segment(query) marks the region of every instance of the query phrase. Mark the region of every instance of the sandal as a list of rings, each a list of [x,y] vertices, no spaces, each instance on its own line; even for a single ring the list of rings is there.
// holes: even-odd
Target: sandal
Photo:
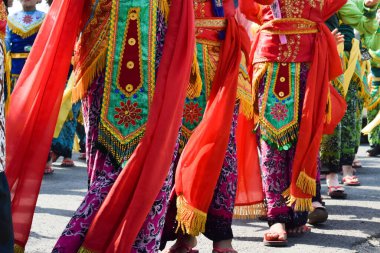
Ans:
[[[61,167],[75,167],[75,165],[72,159],[70,158],[64,158],[61,164]]]
[[[331,197],[333,199],[345,199],[347,198],[347,194],[345,192],[343,187],[339,186],[329,186],[327,195]]]
[[[342,179],[342,183],[347,186],[360,186],[360,181],[359,181],[357,176],[344,176]]]
[[[175,253],[179,250],[182,249],[186,250],[186,253],[199,253],[199,251],[184,243],[180,243],[176,245],[174,245],[169,249],[163,252],[166,253]]]
[[[212,253],[238,253],[237,251],[232,248],[220,248],[214,247]]]
[[[48,163],[45,167],[44,174],[47,175],[51,174],[54,172],[54,168],[53,170],[52,168]]]

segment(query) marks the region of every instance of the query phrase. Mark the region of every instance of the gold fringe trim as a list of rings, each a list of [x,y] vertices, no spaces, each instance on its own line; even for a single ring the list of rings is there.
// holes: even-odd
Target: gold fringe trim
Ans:
[[[266,207],[264,203],[263,202],[261,203],[245,206],[235,206],[233,216],[236,219],[254,219],[263,216],[265,216],[267,213]]]
[[[12,32],[20,36],[20,37],[24,39],[31,36],[32,35],[38,32],[42,24],[42,22],[33,27],[27,31],[24,31],[18,27],[9,20],[8,20],[7,24]]]
[[[283,147],[290,143],[292,143],[297,138],[297,134],[299,129],[299,124],[297,123],[291,126],[287,129],[282,131],[279,133],[277,133],[271,130],[270,125],[268,125],[263,119],[262,121],[260,116],[260,122],[263,126],[267,126],[262,130],[262,135],[265,140],[270,142],[271,143],[276,145],[279,147]]]
[[[177,232],[180,228],[184,234],[188,234],[194,236],[198,236],[200,233],[205,232],[205,228],[207,217],[207,213],[199,210],[189,205],[186,201],[183,195],[179,195],[177,199],[177,214],[176,219],[178,222]]]
[[[9,111],[9,107],[11,96],[11,91],[12,87],[11,76],[12,60],[10,55],[10,51],[5,54],[5,71],[7,94],[7,99],[5,102],[5,113],[7,116],[8,109]],[[4,51],[5,53],[5,49],[3,49]]]
[[[293,207],[295,211],[299,212],[308,211],[313,211],[314,209],[312,205],[312,198],[297,198],[292,195],[287,199],[287,205]]]
[[[332,115],[332,109],[331,94],[330,89],[328,90],[327,105],[326,120],[326,121],[328,124],[331,123]]]
[[[79,253],[94,253],[96,252],[87,249],[82,246],[83,247],[79,247],[81,248],[76,252]]]
[[[79,80],[76,80],[76,82],[73,88],[72,93],[72,103],[75,103],[82,99],[87,93],[87,91],[90,87],[95,77],[105,68],[106,64],[106,53],[107,51],[105,47],[100,53],[94,60],[92,64],[88,67]]]
[[[299,175],[296,183],[297,187],[301,189],[303,192],[311,195],[314,196],[316,195],[316,180],[308,175],[307,175],[305,171],[301,171]]]
[[[240,112],[244,114],[248,119],[252,119],[254,115],[254,101],[253,94],[254,94],[251,80],[248,73],[246,66],[247,66],[247,61],[244,53],[241,53],[242,56],[241,59],[239,71],[238,80],[237,99],[239,99],[240,103]]]
[[[202,89],[202,82],[199,65],[197,58],[197,52],[195,48],[193,59],[192,68],[190,76],[190,80],[189,84],[187,88],[187,96],[189,99],[193,99],[198,97],[201,95]]]
[[[25,249],[19,245],[18,244],[14,244],[14,253],[24,253]]]
[[[166,22],[168,22],[168,19],[170,10],[170,6],[168,0],[160,0],[158,3],[158,7],[161,12],[164,16]]]
[[[290,195],[290,187],[288,188],[284,191],[283,190],[282,196],[286,199],[288,199]]]
[[[247,105],[248,110],[244,108],[244,101],[241,107],[241,112],[249,119],[250,119],[254,118],[256,123],[258,120],[258,113],[259,115],[258,108],[258,103],[257,99],[258,95],[258,89],[260,82],[267,70],[270,63],[266,62],[262,63],[256,63],[254,66],[252,81],[252,105],[253,105],[252,110],[252,115],[250,115],[251,109],[250,107],[251,105]],[[248,111],[248,116],[244,111],[245,109],[247,113]]]

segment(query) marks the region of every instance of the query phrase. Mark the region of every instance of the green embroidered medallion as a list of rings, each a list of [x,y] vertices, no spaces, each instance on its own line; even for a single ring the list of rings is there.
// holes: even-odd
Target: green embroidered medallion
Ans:
[[[136,0],[132,1],[122,0],[112,0],[112,6],[110,32],[110,39],[107,51],[107,56],[106,73],[98,141],[100,147],[111,153],[116,163],[120,164],[124,159],[128,159],[138,144],[145,131],[149,107],[153,97],[156,74],[156,31],[158,0]]]
[[[268,63],[272,65],[268,67],[266,77],[264,93],[259,114],[260,125],[260,129],[262,137],[271,144],[277,146],[278,149],[283,150],[288,150],[297,138],[298,128],[299,95],[300,79],[299,81],[300,71],[300,63]]]
[[[219,50],[211,50],[216,46],[210,45],[206,43],[196,43],[197,59],[199,66],[202,82],[202,90],[200,96],[192,99],[186,98],[183,115],[183,119],[182,124],[180,142],[180,150],[182,150],[186,144],[193,131],[199,124],[203,117],[203,115],[206,105],[208,97],[210,93],[212,83],[215,73],[219,56]]]

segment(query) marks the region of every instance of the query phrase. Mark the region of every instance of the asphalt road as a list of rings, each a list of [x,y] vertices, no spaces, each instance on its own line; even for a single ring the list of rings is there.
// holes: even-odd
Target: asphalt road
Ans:
[[[274,252],[278,253],[285,252],[316,252],[320,253],[329,252],[380,252],[380,158],[369,158],[365,156],[365,150],[369,147],[361,146],[358,157],[364,166],[358,170],[358,175],[362,185],[358,187],[345,187],[348,194],[348,200],[333,200],[326,196],[326,185],[323,184],[324,197],[329,213],[329,220],[324,225],[312,228],[312,232],[297,238],[289,238],[289,247],[278,249],[268,248],[262,245],[263,232],[268,228],[266,222],[247,220],[234,222],[233,228],[235,237],[233,244],[237,251],[242,253],[255,252]],[[55,167],[54,174],[45,176],[38,201],[31,233],[26,249],[26,253],[47,253],[51,251],[57,239],[75,210],[79,205],[87,189],[86,169],[84,162],[76,161],[76,168],[65,168]],[[198,249],[202,252],[211,252],[212,242],[201,236],[198,239]],[[58,160],[57,165],[62,161]]]

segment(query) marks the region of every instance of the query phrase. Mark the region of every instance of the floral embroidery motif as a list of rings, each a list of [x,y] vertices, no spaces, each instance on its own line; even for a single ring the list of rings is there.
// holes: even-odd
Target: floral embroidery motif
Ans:
[[[29,24],[32,23],[33,19],[34,18],[30,15],[26,15],[23,17],[23,21],[25,24]]]
[[[287,116],[288,110],[285,105],[280,103],[276,103],[271,109],[271,113],[270,113],[273,117],[275,119],[278,121],[284,121]]]
[[[137,120],[141,120],[141,115],[142,109],[138,108],[138,104],[137,102],[133,103],[129,100],[125,103],[120,101],[120,107],[116,107],[115,110],[117,113],[114,117],[115,119],[119,119],[117,123],[117,124],[122,125],[123,123],[125,127],[129,127],[131,125],[135,126]]]
[[[199,105],[199,104],[193,102],[189,102],[191,103],[186,104],[184,110],[184,117],[186,122],[192,124],[199,122],[202,116],[202,109]]]

